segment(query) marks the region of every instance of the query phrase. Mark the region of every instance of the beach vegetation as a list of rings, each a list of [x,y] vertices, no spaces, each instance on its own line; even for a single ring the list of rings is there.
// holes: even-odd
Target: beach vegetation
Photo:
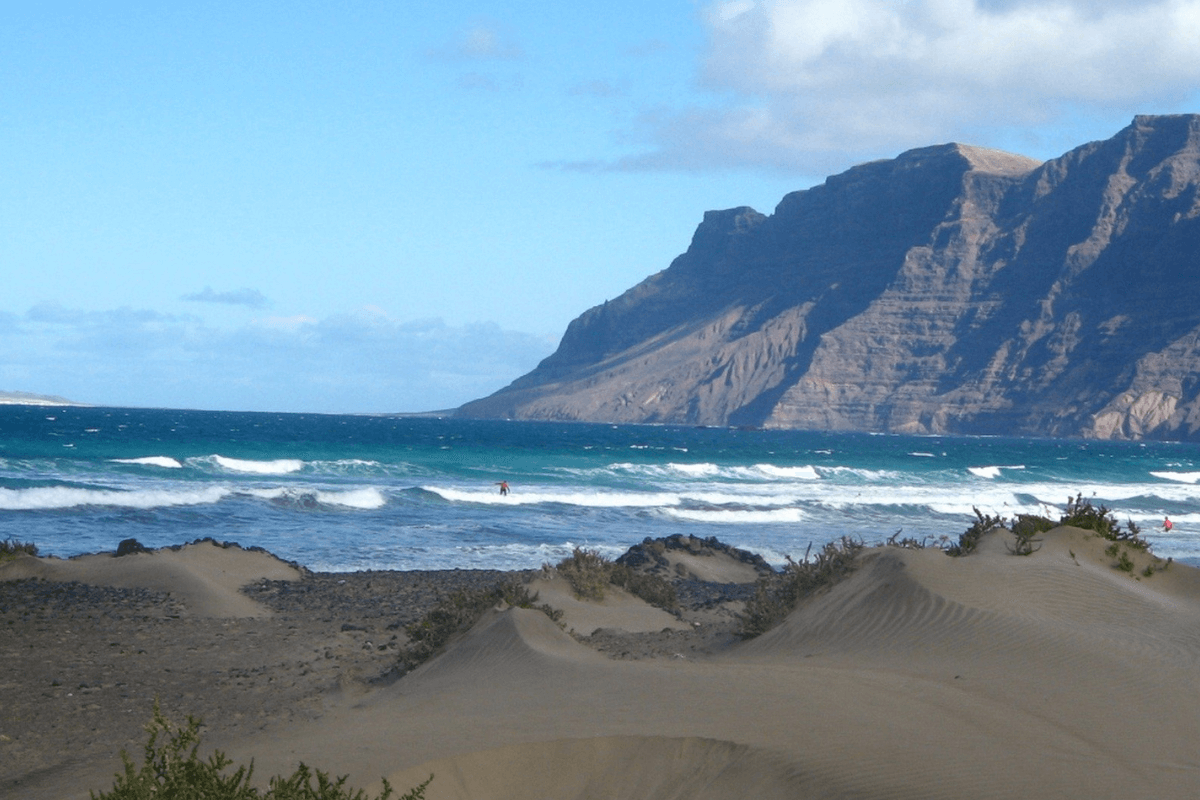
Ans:
[[[110,791],[89,791],[92,800],[389,800],[395,791],[384,778],[382,793],[372,798],[364,792],[345,786],[347,776],[335,777],[301,763],[291,776],[273,776],[264,792],[252,784],[253,764],[236,766],[222,751],[215,750],[206,758],[199,757],[202,721],[189,715],[186,726],[177,726],[164,716],[156,699],[151,720],[146,726],[148,739],[145,745],[142,765],[138,768],[125,750],[120,751],[124,767]],[[399,797],[395,800],[421,800],[433,776]]]
[[[654,606],[673,612],[679,608],[678,596],[674,585],[661,576],[636,570],[627,565],[611,561],[595,550],[575,547],[571,556],[559,562],[553,569],[571,585],[573,592],[578,599],[598,602],[604,599],[607,587],[616,586]]]
[[[1011,544],[1006,542],[1006,547],[1010,553],[1014,555],[1027,556],[1040,549],[1042,539],[1036,538],[1038,534],[1044,533],[1052,529],[1055,525],[1047,518],[1037,515],[1019,514],[1010,526],[1010,531],[1014,536],[1015,541]]]
[[[890,547],[897,547],[907,549],[923,549],[927,547],[929,542],[929,537],[925,536],[918,540],[914,537],[908,536],[901,537],[904,528],[900,528],[891,536],[886,541],[886,545]]]
[[[554,568],[560,576],[567,580],[578,599],[600,602],[604,599],[606,589],[609,584],[610,568],[613,563],[596,550],[575,547],[572,554],[558,563]]]
[[[1080,494],[1073,498],[1068,498],[1066,512],[1059,521],[1059,525],[1070,526],[1093,531],[1103,538],[1143,552],[1148,552],[1150,548],[1149,542],[1142,538],[1139,527],[1131,520],[1127,520],[1124,530],[1106,506],[1093,506],[1090,500]]]
[[[944,548],[947,554],[953,556],[967,555],[975,550],[983,535],[997,528],[1007,527],[1015,538],[1015,543],[1005,545],[1013,555],[1029,555],[1041,548],[1037,536],[1059,526],[1070,526],[1090,531],[1113,543],[1105,552],[1117,561],[1113,566],[1124,571],[1132,571],[1133,565],[1121,549],[1125,547],[1149,553],[1149,543],[1143,538],[1137,525],[1130,519],[1123,528],[1106,507],[1093,505],[1089,499],[1078,494],[1068,498],[1066,509],[1057,523],[1044,516],[1025,514],[1018,514],[1011,523],[1000,515],[985,515],[977,508],[973,508],[977,519],[960,537],[958,543]]]
[[[1114,565],[1115,568],[1125,572],[1132,572],[1134,568],[1134,563],[1131,559],[1127,550],[1121,550]]]
[[[32,556],[37,556],[37,548],[35,544],[31,542],[22,542],[12,538],[7,538],[0,541],[0,562],[16,559],[21,554]]]
[[[775,626],[797,607],[802,600],[822,589],[834,585],[853,573],[857,566],[857,558],[864,546],[862,540],[844,535],[839,539],[827,543],[812,557],[810,544],[802,561],[796,561],[789,557],[782,571],[757,581],[754,596],[748,600],[742,617],[739,635],[744,639],[756,637]]]
[[[1004,518],[998,515],[985,515],[976,507],[972,507],[977,519],[960,537],[958,542],[947,547],[944,551],[951,556],[963,556],[975,551],[983,535],[997,528],[1004,526],[1005,522]]]
[[[557,623],[563,613],[545,604],[537,605],[538,593],[530,593],[527,585],[514,578],[508,578],[488,588],[459,590],[443,597],[424,617],[404,627],[409,640],[399,655],[399,666],[403,672],[409,671],[439,653],[455,635],[469,629],[490,610],[501,605],[540,610]]]

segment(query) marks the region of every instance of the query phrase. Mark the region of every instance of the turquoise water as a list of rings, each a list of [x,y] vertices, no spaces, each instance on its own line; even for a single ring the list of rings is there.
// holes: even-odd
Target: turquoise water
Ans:
[[[1068,497],[1081,493],[1142,527],[1158,554],[1200,564],[1200,450],[1196,445],[840,434],[672,427],[474,421],[376,416],[276,414],[109,408],[0,406],[0,537],[35,542],[42,553],[63,556],[112,549],[125,537],[155,548],[207,536],[265,549],[318,570],[535,567],[558,560],[579,544],[615,556],[642,539],[680,533],[709,537],[761,553],[775,564],[845,533],[875,543],[901,530],[904,536],[956,538],[974,519],[973,506],[987,513],[1058,515]],[[1168,534],[1159,527],[1168,513],[1176,526]],[[512,491],[501,496],[497,482],[507,481]]]

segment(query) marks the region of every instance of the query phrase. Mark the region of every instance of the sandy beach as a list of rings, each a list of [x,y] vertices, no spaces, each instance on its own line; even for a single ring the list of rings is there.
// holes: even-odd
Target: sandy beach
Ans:
[[[976,553],[953,559],[936,549],[867,548],[851,576],[805,600],[781,625],[752,640],[737,637],[738,615],[758,573],[752,564],[700,547],[670,552],[669,575],[679,580],[681,611],[672,614],[613,588],[602,602],[576,600],[564,579],[544,571],[516,574],[562,615],[558,623],[537,609],[495,609],[441,654],[400,678],[394,670],[405,628],[454,588],[488,586],[506,574],[472,571],[314,574],[264,553],[206,542],[119,557],[103,553],[69,560],[25,557],[0,565],[0,798],[80,798],[111,785],[122,747],[139,756],[155,696],[171,719],[204,718],[204,741],[266,776],[291,772],[299,762],[349,777],[352,785],[377,791],[382,776],[403,790],[434,774],[427,798],[448,798],[1193,798],[1200,787],[1200,570],[1180,564],[1149,574],[1115,569],[1104,542],[1085,531],[1059,527],[1032,556],[1012,556],[1003,530],[986,535]]]

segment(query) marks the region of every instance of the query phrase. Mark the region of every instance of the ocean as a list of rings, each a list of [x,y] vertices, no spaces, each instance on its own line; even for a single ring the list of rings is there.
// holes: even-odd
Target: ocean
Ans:
[[[34,542],[42,555],[69,556],[112,549],[129,537],[153,548],[207,537],[259,547],[315,570],[529,568],[556,562],[581,545],[614,557],[644,539],[680,534],[708,537],[758,553],[776,565],[845,534],[876,544],[897,533],[935,544],[944,537],[954,540],[975,520],[974,508],[991,515],[1040,514],[1057,519],[1069,497],[1081,495],[1140,526],[1157,554],[1200,566],[1200,447],[1190,444],[908,436],[706,428],[462,420],[397,416],[333,415],[0,405],[0,538]],[[1168,514],[1175,528],[1161,529]]]

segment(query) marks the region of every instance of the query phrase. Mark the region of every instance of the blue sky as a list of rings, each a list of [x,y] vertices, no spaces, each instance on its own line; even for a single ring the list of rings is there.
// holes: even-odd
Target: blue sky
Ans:
[[[0,389],[60,395],[99,404],[286,411],[373,412],[448,408],[498,389],[551,353],[569,320],[667,266],[685,248],[705,210],[750,205],[768,214],[783,196],[868,159],[892,157],[910,148],[954,140],[1048,158],[1120,130],[1135,114],[1200,112],[1200,0],[832,0],[607,2],[603,5],[469,0],[452,3],[351,2],[51,3],[4,5],[0,19]]]

